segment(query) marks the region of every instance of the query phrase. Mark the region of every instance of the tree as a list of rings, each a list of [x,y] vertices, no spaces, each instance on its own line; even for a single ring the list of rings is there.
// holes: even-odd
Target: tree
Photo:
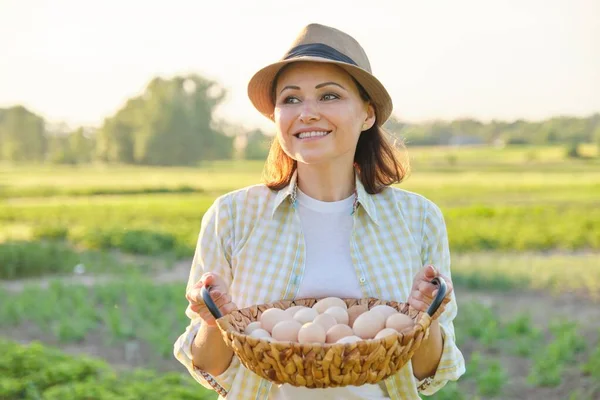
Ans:
[[[224,92],[216,83],[195,75],[176,77],[170,80],[156,78],[151,81],[141,96],[131,99],[112,118],[108,118],[98,133],[97,144],[97,156],[102,161],[157,165],[191,165],[203,160],[231,158],[233,150],[233,139],[213,129],[212,116],[214,110],[224,97]]]
[[[43,118],[26,109],[24,106],[17,106],[3,110],[0,120],[0,158],[12,162],[40,162],[44,160],[47,148],[47,142],[45,132],[45,123]]]
[[[273,138],[266,135],[260,130],[254,130],[247,135],[247,140],[246,145],[244,151],[244,158],[248,160],[266,160]]]

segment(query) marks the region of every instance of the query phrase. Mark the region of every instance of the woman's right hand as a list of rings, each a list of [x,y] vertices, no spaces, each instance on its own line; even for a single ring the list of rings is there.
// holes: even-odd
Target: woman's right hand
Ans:
[[[231,297],[228,293],[228,288],[224,280],[218,275],[207,271],[199,280],[185,295],[189,303],[189,307],[193,312],[197,313],[207,326],[216,327],[216,321],[208,309],[202,298],[201,289],[203,287],[211,286],[209,293],[216,305],[223,315],[229,314],[238,308],[232,301]]]

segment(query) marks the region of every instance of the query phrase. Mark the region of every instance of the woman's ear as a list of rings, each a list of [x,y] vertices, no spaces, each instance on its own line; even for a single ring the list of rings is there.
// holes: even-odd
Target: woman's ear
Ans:
[[[367,115],[362,125],[362,131],[365,131],[369,129],[374,125],[376,121],[376,117],[375,110],[372,104],[369,103],[367,106]]]

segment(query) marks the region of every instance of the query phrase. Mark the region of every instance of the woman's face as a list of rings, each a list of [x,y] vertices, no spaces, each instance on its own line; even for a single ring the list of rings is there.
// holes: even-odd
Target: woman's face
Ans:
[[[361,132],[370,128],[375,122],[374,108],[363,101],[353,80],[344,70],[334,65],[318,63],[293,63],[279,77],[275,91],[275,104],[274,117],[278,138],[283,150],[291,157],[299,162],[310,164],[333,163],[343,165],[347,163],[352,165],[357,144]]]

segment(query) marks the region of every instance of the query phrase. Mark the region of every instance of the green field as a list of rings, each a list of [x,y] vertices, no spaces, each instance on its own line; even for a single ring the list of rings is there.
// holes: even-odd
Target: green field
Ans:
[[[163,378],[181,389],[173,399],[199,399],[207,393],[192,382],[172,355],[172,343],[186,326],[184,286],[202,215],[218,194],[260,182],[261,162],[230,161],[212,163],[193,168],[155,168],[124,166],[0,166],[0,336],[26,343],[39,339],[45,347],[28,347],[6,342],[0,360],[0,398],[46,398],[83,399],[81,393],[98,393],[94,399],[135,398],[131,393],[158,393],[133,378],[120,392],[112,392],[115,380],[107,371],[140,368],[178,374]],[[427,196],[441,207],[447,222],[453,259],[453,273],[460,309],[456,322],[458,340],[468,362],[466,378],[431,397],[437,399],[590,399],[600,397],[600,321],[592,317],[600,305],[600,159],[596,147],[583,147],[584,159],[568,159],[563,147],[454,148],[409,148],[412,173],[399,187]],[[32,362],[36,354],[58,348],[65,354],[51,353],[65,364],[65,371],[88,371],[37,379],[32,371],[49,367]],[[104,359],[107,365],[91,367],[79,358],[83,354]],[[107,374],[106,380],[97,379],[95,374]]]

